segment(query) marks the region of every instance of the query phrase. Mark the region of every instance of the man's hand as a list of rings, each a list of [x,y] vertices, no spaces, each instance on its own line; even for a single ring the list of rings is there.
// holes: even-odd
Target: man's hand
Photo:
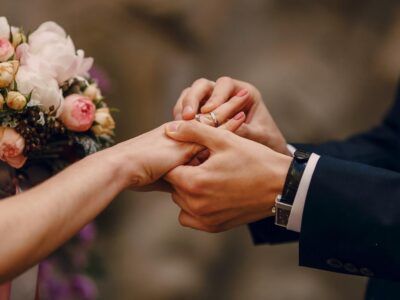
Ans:
[[[219,110],[226,106],[229,106],[234,96],[238,94],[245,94],[248,101],[244,110],[247,114],[247,118],[245,122],[236,132],[238,135],[265,145],[278,152],[288,155],[290,154],[287,148],[287,143],[285,139],[271,116],[264,103],[260,92],[251,84],[227,77],[222,77],[215,82],[205,79],[200,79],[194,82],[192,86],[183,91],[174,109],[174,114],[175,120],[192,120],[199,109],[203,113],[208,113],[214,111],[218,117]]]
[[[174,202],[182,209],[179,218],[180,223],[185,226],[209,232],[220,232],[236,226],[259,220],[272,215],[272,209],[276,196],[282,192],[286,176],[291,162],[291,158],[276,152],[258,143],[240,137],[228,131],[222,131],[194,121],[187,122],[183,121],[178,121],[167,126],[166,131],[168,136],[178,141],[189,143],[193,143],[207,147],[210,152],[210,157],[202,164],[198,166],[180,166],[169,172],[165,178],[174,188],[172,195]]]
[[[106,151],[115,153],[113,157],[119,161],[121,176],[125,176],[127,179],[126,185],[136,190],[144,191],[157,190],[169,191],[169,184],[161,180],[162,176],[177,166],[191,162],[193,158],[205,148],[203,146],[192,143],[185,143],[168,138],[165,133],[165,127],[174,125],[176,123],[170,123],[159,127],[142,135],[105,150]],[[217,130],[236,131],[245,120],[245,114],[242,112],[222,125]]]

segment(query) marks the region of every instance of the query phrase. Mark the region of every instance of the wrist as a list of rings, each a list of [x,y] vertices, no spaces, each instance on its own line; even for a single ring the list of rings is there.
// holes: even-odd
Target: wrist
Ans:
[[[293,158],[290,156],[282,154],[279,153],[277,158],[276,167],[276,171],[275,178],[276,178],[273,191],[274,195],[273,200],[275,201],[276,197],[280,194],[282,194],[286,180],[288,172],[290,168]]]
[[[270,159],[266,160],[265,165],[266,174],[264,176],[266,190],[264,195],[267,195],[266,199],[266,203],[265,207],[269,214],[265,217],[273,216],[272,209],[275,205],[275,201],[278,195],[282,194],[289,169],[293,159],[292,157],[285,155],[280,153],[274,152],[274,159],[272,160]]]
[[[130,183],[130,178],[128,168],[132,170],[133,163],[127,163],[128,160],[121,150],[117,145],[112,147],[104,150],[90,156],[85,159],[91,160],[93,164],[97,164],[98,165],[101,161],[101,167],[105,172],[106,176],[109,177],[111,182],[116,186],[119,191],[121,191],[128,187]]]

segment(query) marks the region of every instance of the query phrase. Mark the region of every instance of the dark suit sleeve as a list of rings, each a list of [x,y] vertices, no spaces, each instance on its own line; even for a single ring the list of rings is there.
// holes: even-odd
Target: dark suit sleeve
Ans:
[[[400,174],[387,170],[328,157],[321,157],[312,179],[305,205],[300,240],[300,265],[310,267],[332,271],[396,280],[400,279]]]
[[[400,86],[399,84],[396,100],[393,106],[383,121],[382,124],[371,130],[364,133],[358,134],[346,140],[325,143],[317,145],[305,144],[294,144],[296,148],[322,155],[326,155],[345,160],[362,163],[368,165],[395,171],[400,172],[400,159],[398,158],[400,151]],[[277,227],[273,223],[273,218],[270,218],[249,224],[250,231],[255,244],[271,243],[271,244],[294,241],[298,239],[299,235]]]

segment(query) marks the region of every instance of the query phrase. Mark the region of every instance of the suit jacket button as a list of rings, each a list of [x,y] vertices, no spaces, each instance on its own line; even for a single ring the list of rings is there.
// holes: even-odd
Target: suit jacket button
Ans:
[[[366,268],[360,268],[360,273],[365,276],[372,277],[374,276],[374,274],[370,269]]]
[[[344,266],[344,268],[347,272],[352,273],[357,273],[359,272],[358,268],[354,265],[350,263],[345,263]]]
[[[342,268],[343,264],[340,260],[333,258],[331,258],[326,261],[329,266],[333,268],[338,269]]]

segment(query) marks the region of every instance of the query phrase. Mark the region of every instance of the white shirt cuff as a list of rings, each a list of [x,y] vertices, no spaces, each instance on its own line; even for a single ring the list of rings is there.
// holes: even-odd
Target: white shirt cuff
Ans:
[[[294,155],[294,154],[296,151],[297,150],[293,145],[287,144],[287,148],[289,152],[290,152],[293,157]]]
[[[305,170],[302,177],[300,181],[299,187],[293,203],[292,209],[290,214],[288,222],[287,229],[297,232],[301,232],[301,228],[303,212],[305,203],[311,180],[320,157],[319,155],[313,153],[310,157]]]

